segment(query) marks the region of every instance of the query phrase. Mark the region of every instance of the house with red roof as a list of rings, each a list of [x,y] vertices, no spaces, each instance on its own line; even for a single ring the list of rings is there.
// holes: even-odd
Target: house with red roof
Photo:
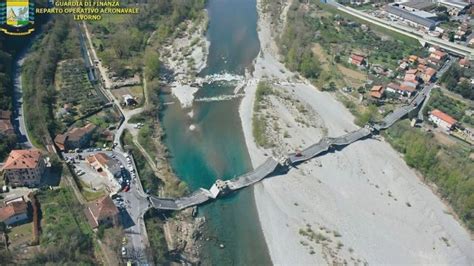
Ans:
[[[93,228],[97,228],[101,225],[106,226],[117,226],[119,223],[119,211],[115,204],[109,196],[105,196],[101,198],[88,204],[87,207],[84,211],[89,223]]]
[[[430,112],[429,119],[431,121],[441,128],[448,131],[453,129],[455,126],[457,122],[457,120],[456,120],[447,114],[437,109],[435,109]]]
[[[355,54],[351,54],[351,56],[349,58],[348,63],[351,64],[355,65],[359,67],[367,65],[366,64],[366,60],[364,56],[363,55]]]
[[[4,174],[4,178],[10,185],[14,187],[21,186],[27,186],[29,187],[38,186],[44,173],[46,165],[44,158],[42,154],[39,150],[33,149],[28,150],[12,150],[9,155],[1,170]]]
[[[468,59],[464,58],[460,60],[459,59],[459,63],[460,67],[464,68],[468,68],[470,67],[470,63]]]
[[[89,123],[83,127],[77,128],[73,128],[63,134],[60,134],[55,137],[54,141],[57,147],[62,151],[73,150],[77,148],[85,148],[89,143],[91,139],[92,135],[95,131],[97,127],[93,124]]]
[[[0,222],[3,222],[5,225],[10,226],[23,223],[29,219],[28,214],[28,204],[22,198],[21,200],[13,201],[5,204],[5,206],[1,207],[0,208]]]
[[[435,50],[437,51],[432,52],[429,57],[428,60],[433,64],[437,64],[444,60],[447,56],[447,53],[444,52],[439,50]]]
[[[435,76],[437,72],[434,68],[428,67],[426,67],[423,71],[421,75],[421,79],[426,83],[428,83],[432,81]]]
[[[383,86],[377,85],[378,86],[373,86],[371,90],[370,91],[370,96],[377,99],[381,99],[383,96],[384,90]]]

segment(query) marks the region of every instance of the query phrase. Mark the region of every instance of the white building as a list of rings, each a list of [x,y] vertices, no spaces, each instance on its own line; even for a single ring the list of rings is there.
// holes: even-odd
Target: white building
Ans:
[[[454,128],[454,127],[457,122],[457,120],[446,114],[437,109],[433,109],[435,110],[432,110],[429,116],[429,120],[436,124],[439,127],[443,129],[448,131]]]
[[[13,201],[6,204],[6,206],[0,208],[0,222],[3,222],[5,225],[10,226],[22,223],[28,220],[28,205],[23,199],[18,201]]]

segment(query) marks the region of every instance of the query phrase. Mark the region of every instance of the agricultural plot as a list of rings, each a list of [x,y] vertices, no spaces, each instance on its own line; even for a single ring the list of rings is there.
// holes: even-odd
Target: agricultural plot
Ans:
[[[72,59],[60,62],[56,72],[56,88],[58,91],[58,95],[56,109],[56,117],[61,119],[67,124],[83,116],[91,113],[95,111],[105,104],[105,101],[97,90],[92,85],[88,79],[85,67],[82,59]]]

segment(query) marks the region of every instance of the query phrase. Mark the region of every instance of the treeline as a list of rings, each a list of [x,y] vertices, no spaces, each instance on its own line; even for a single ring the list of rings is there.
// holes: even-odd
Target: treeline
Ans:
[[[474,88],[468,78],[461,79],[464,77],[474,77],[474,72],[470,69],[461,69],[457,64],[453,64],[446,73],[442,76],[440,80],[448,90],[452,91],[459,94],[463,97],[467,99],[474,100]]]
[[[436,184],[439,192],[443,198],[447,199],[457,214],[466,224],[470,230],[474,230],[474,165],[470,156],[473,152],[472,148],[466,148],[460,145],[449,147],[438,144],[432,133],[426,133],[411,127],[407,121],[401,121],[388,129],[384,135],[394,148],[403,154],[407,164],[421,172],[426,179]]]
[[[6,41],[6,37],[0,36],[0,110],[11,110],[12,104],[12,57],[5,47],[1,45]]]
[[[6,39],[6,37],[0,36],[0,101],[0,110],[12,111],[12,94],[13,93],[12,86],[12,56],[2,44]],[[12,149],[16,146],[16,135],[10,135],[8,136],[0,136],[0,161],[4,160]]]
[[[288,20],[285,31],[277,41],[280,48],[280,51],[284,57],[286,66],[293,71],[297,71],[307,78],[312,79],[318,79],[321,70],[319,60],[312,51],[312,44],[314,41],[315,32],[311,25],[307,24],[310,22],[307,12],[305,12],[301,5],[300,0],[296,0],[292,4],[288,12]]]
[[[152,1],[140,2],[140,16],[128,16],[121,19],[115,19],[112,17],[105,17],[103,21],[91,23],[92,30],[96,39],[95,45],[100,57],[109,68],[119,76],[130,76],[141,70],[143,63],[143,52],[152,33],[156,30],[153,41],[163,42],[174,33],[179,33],[178,25],[186,19],[193,19],[200,16],[205,6],[206,0],[195,0],[191,1],[183,0],[161,0]]]
[[[31,51],[24,63],[22,75],[22,81],[24,93],[23,97],[24,101],[25,118],[28,131],[36,145],[44,145],[49,143],[48,139],[51,133],[53,136],[60,125],[54,119],[53,106],[56,99],[56,91],[54,85],[54,80],[57,64],[61,60],[72,58],[76,58],[80,56],[79,41],[78,33],[75,24],[68,18],[64,16],[55,16],[44,28],[44,35],[31,47]]]

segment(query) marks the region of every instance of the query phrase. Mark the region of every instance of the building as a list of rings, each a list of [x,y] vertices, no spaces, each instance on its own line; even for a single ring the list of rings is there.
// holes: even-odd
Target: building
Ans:
[[[401,83],[399,90],[400,91],[399,94],[403,95],[401,96],[411,97],[417,89],[418,85],[417,83],[410,81],[405,81]]]
[[[366,65],[366,61],[364,56],[357,54],[351,54],[351,56],[349,58],[348,63],[355,65],[359,67],[364,66]]]
[[[470,67],[470,63],[468,59],[464,58],[460,60],[459,59],[459,63],[460,67],[464,68],[468,68]]]
[[[413,87],[405,84],[406,85],[402,86],[396,83],[389,83],[386,87],[386,91],[389,92],[398,94],[402,96],[409,97],[411,97],[415,91],[417,89],[413,89]]]
[[[436,124],[439,127],[443,129],[448,131],[454,128],[457,122],[457,120],[456,120],[447,114],[437,109],[433,109],[435,110],[432,110],[429,116],[429,120]]]
[[[447,53],[443,52],[439,50],[435,50],[437,51],[432,52],[427,60],[431,63],[436,65],[443,61],[447,56]]]
[[[434,30],[438,23],[430,18],[426,18],[419,14],[419,11],[413,11],[413,9],[409,9],[396,3],[392,4],[386,5],[385,10],[389,15],[390,18],[404,21],[409,25],[416,28],[420,27],[426,30]]]
[[[138,104],[138,103],[132,95],[128,94],[124,95],[123,94],[124,104],[127,106],[133,106]]]
[[[460,14],[465,12],[471,5],[472,4],[459,0],[438,0],[439,5],[441,5],[447,7],[448,10],[447,10],[450,15],[453,16],[457,16]]]
[[[14,129],[10,121],[11,120],[0,120],[0,136],[4,136],[13,135],[15,134]]]
[[[411,8],[417,10],[430,10],[437,6],[436,5],[435,1],[431,0],[409,0],[411,1],[398,2],[398,3],[400,7]]]
[[[434,68],[428,67],[426,68],[425,68],[421,75],[421,79],[426,83],[428,83],[432,81],[435,76],[437,72]]]
[[[418,81],[418,74],[419,74],[417,69],[408,69],[410,70],[406,71],[404,79],[406,81],[410,81],[414,83],[417,83]]]
[[[383,86],[377,85],[375,87],[374,85],[370,91],[370,95],[372,98],[381,99],[383,96],[384,90]]]
[[[74,128],[63,134],[60,134],[55,137],[54,141],[56,145],[61,151],[65,151],[72,150],[79,148],[84,148],[88,146],[91,139],[92,135],[95,131],[97,127],[93,124],[89,123],[83,127],[79,128]]]
[[[28,213],[28,205],[21,197],[21,200],[16,201],[12,201],[6,204],[2,207],[0,207],[0,222],[3,222],[5,225],[10,226],[23,223],[29,220]]]
[[[408,61],[411,63],[413,63],[417,62],[418,58],[419,57],[415,55],[411,55],[408,57]]]
[[[46,165],[44,158],[40,151],[35,149],[29,150],[13,150],[8,157],[4,165],[1,170],[4,172],[4,178],[10,185],[14,187],[21,186],[27,186],[29,187],[38,186],[44,173]]]
[[[0,110],[0,136],[6,136],[15,134],[14,129],[11,122],[11,112],[9,111]]]
[[[97,172],[102,173],[108,176],[113,178],[116,177],[116,178],[121,176],[122,169],[120,163],[115,160],[114,160],[104,153],[96,153],[98,154],[91,155],[86,158],[88,162]]]
[[[84,211],[89,223],[93,228],[97,228],[101,225],[106,226],[117,226],[119,223],[119,211],[112,200],[108,195],[104,197],[99,199],[87,205],[87,207]]]

